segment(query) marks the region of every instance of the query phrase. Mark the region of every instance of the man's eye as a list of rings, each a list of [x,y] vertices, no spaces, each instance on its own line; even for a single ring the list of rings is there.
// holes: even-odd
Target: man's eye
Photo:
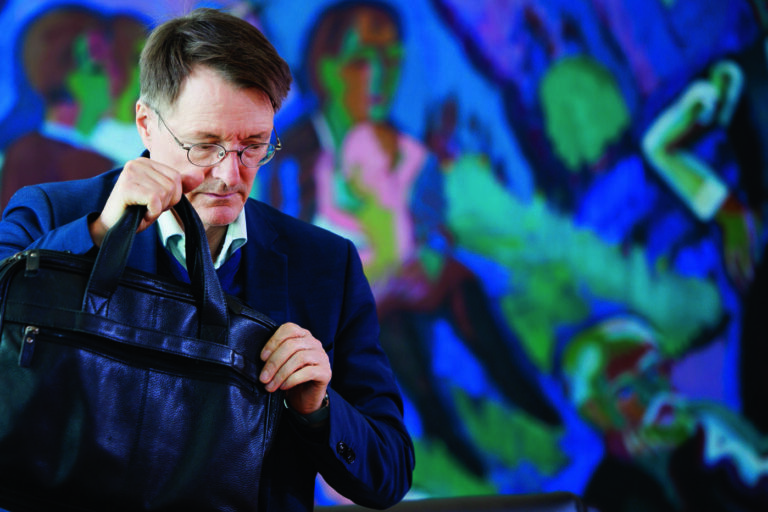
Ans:
[[[218,152],[221,148],[220,146],[213,144],[197,144],[193,146],[192,150],[201,153],[214,153]]]
[[[260,155],[265,154],[267,149],[268,144],[264,143],[265,144],[256,144],[248,146],[243,153],[250,155]]]

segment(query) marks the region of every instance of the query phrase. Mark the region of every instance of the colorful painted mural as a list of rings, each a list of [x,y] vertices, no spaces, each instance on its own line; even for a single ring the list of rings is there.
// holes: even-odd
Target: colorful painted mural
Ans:
[[[253,196],[291,214],[345,235],[356,243],[377,300],[382,339],[406,399],[406,420],[416,443],[417,466],[410,498],[569,490],[600,511],[761,510],[768,502],[768,331],[762,315],[768,289],[765,257],[768,173],[768,6],[764,0],[586,0],[254,0],[204,3],[232,10],[262,28],[291,66],[297,81],[275,124],[285,149],[258,174]],[[178,0],[106,0],[102,1],[6,0],[0,4],[0,205],[23,184],[88,176],[108,169],[142,151],[131,120],[137,92],[136,59],[147,26],[203,3]],[[319,479],[318,504],[342,501]]]

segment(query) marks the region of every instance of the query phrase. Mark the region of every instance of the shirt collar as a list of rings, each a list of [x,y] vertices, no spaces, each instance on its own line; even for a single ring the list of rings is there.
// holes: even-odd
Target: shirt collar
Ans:
[[[185,235],[183,230],[172,211],[168,210],[160,215],[157,221],[158,233],[163,246],[186,268],[186,258]],[[220,268],[235,252],[247,242],[247,235],[246,222],[244,210],[241,210],[236,220],[228,225],[224,241],[220,252],[213,265],[216,269]]]

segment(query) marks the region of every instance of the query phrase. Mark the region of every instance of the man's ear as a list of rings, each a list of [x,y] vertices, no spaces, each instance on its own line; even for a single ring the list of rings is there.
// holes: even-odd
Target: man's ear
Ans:
[[[139,99],[136,103],[136,115],[135,117],[137,129],[145,147],[151,152],[151,135],[154,131],[155,126],[151,124],[154,117],[154,111]]]

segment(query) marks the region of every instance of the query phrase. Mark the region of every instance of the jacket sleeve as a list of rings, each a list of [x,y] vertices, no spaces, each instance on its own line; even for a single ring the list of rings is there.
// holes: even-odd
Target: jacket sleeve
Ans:
[[[40,186],[24,187],[11,198],[0,222],[0,260],[26,249],[44,248],[71,252],[77,254],[84,254],[94,247],[88,228],[88,216],[77,213],[83,209],[76,205],[77,197],[65,194],[57,198],[56,208],[46,189]]]
[[[360,505],[380,509],[389,507],[401,500],[410,488],[414,463],[414,448],[403,421],[403,404],[390,364],[378,341],[379,327],[375,303],[358,255],[352,243],[347,241],[348,258],[340,323],[332,350],[332,379],[329,389],[329,401],[330,415],[327,442],[312,444],[312,451],[321,475],[338,492]]]

